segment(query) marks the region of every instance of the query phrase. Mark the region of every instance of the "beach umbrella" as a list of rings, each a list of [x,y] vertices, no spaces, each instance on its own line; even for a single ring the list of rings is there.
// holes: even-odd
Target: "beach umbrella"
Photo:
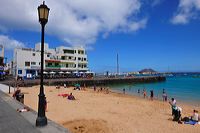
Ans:
[[[79,72],[75,71],[73,73],[77,74]]]
[[[55,74],[55,72],[51,71],[50,74]]]
[[[60,71],[59,74],[63,74],[65,72]]]
[[[80,72],[78,73],[83,74],[85,72]]]
[[[48,74],[48,72],[44,71],[43,74]]]
[[[86,71],[88,72],[84,72],[88,74],[92,72]]]
[[[70,74],[72,72],[67,72],[69,71],[65,72],[66,74]]]

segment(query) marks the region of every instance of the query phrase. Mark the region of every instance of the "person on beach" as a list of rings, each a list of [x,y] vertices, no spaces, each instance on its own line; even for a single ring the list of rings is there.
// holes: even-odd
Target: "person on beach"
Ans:
[[[193,115],[189,117],[185,117],[182,119],[184,122],[184,124],[188,124],[193,125],[197,124],[200,120],[200,118],[198,114],[198,111],[197,110],[193,110]]]
[[[47,101],[45,96],[44,99],[45,110],[47,113]]]
[[[25,107],[21,109],[17,109],[17,112],[26,112],[30,111],[30,108],[29,107]]]
[[[143,89],[143,96],[145,99],[147,94],[145,89]]]
[[[138,95],[140,95],[140,89],[138,89]]]
[[[69,96],[68,95],[68,100],[75,100],[75,98],[71,92]]]
[[[18,89],[14,92],[13,97],[14,98],[18,101],[20,101],[20,96],[19,96],[21,92],[21,89],[20,91],[19,87],[16,88]]]
[[[165,93],[165,89],[163,87],[163,95]]]
[[[193,115],[189,118],[193,121],[198,122],[200,118],[197,110],[193,110]]]
[[[150,98],[152,101],[154,97],[154,93],[152,89],[150,92]]]
[[[170,99],[172,100],[168,103],[171,105],[172,110],[172,114],[173,116],[177,107],[176,106],[176,100],[173,98]]]
[[[166,103],[167,99],[167,95],[165,91],[162,96],[163,97],[163,101],[165,101]]]
[[[173,120],[173,121],[177,121],[178,123],[182,124],[181,119],[182,108],[180,107],[176,107],[174,111]]]
[[[125,94],[125,87],[123,90],[123,94]]]
[[[95,84],[93,88],[94,90],[95,92],[96,90],[96,86]]]
[[[64,82],[64,88],[67,88],[66,84]]]

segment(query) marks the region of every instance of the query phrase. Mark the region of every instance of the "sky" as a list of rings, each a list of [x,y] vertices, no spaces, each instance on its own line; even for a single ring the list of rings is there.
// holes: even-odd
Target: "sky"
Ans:
[[[96,72],[103,72],[108,71],[113,72],[117,72],[117,53],[119,57],[119,64],[120,72],[137,71],[146,68],[151,68],[161,72],[166,71],[180,72],[181,71],[192,71],[190,72],[200,71],[200,0],[108,0],[57,0],[46,0],[45,3],[50,9],[49,19],[45,29],[45,41],[52,48],[63,45],[66,46],[81,46],[85,47],[87,51],[90,70]],[[42,0],[0,0],[0,44],[4,45],[5,49],[5,57],[7,57],[9,62],[13,57],[13,49],[19,47],[24,47],[33,48],[36,43],[40,42],[41,27],[38,21],[38,15],[37,8],[42,2]]]

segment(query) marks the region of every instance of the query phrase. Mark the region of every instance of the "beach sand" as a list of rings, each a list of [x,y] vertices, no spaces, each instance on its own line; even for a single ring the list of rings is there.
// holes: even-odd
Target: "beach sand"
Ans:
[[[115,93],[114,92],[107,94],[103,92],[95,92],[91,89],[88,89],[79,91],[72,88],[62,88],[58,89],[54,86],[45,86],[45,94],[47,98],[48,104],[48,110],[46,113],[46,117],[56,122],[69,129],[73,133],[170,133],[200,133],[200,125],[192,125],[180,124],[172,121],[171,108],[168,102],[164,102],[156,100],[152,101],[138,97]],[[21,87],[22,92],[25,93],[25,99],[24,104],[32,108],[37,111],[38,105],[38,100],[39,86],[35,86],[33,87]],[[178,104],[183,110],[182,116],[190,116],[194,108],[195,107],[184,104]],[[72,101],[57,95],[63,93],[68,93],[72,92],[76,99],[77,100]],[[200,113],[200,108],[196,108]]]

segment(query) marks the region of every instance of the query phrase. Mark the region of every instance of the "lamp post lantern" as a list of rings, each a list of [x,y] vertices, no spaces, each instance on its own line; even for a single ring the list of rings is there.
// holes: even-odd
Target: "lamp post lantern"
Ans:
[[[43,75],[44,59],[44,30],[45,26],[48,21],[49,10],[50,10],[45,4],[44,0],[42,5],[41,3],[41,5],[38,8],[39,21],[41,25],[41,31],[42,29],[41,38],[41,64],[40,81],[40,92],[38,96],[39,96],[38,107],[38,116],[36,120],[36,126],[43,126],[47,125],[47,119],[45,115],[45,97],[43,83]]]

